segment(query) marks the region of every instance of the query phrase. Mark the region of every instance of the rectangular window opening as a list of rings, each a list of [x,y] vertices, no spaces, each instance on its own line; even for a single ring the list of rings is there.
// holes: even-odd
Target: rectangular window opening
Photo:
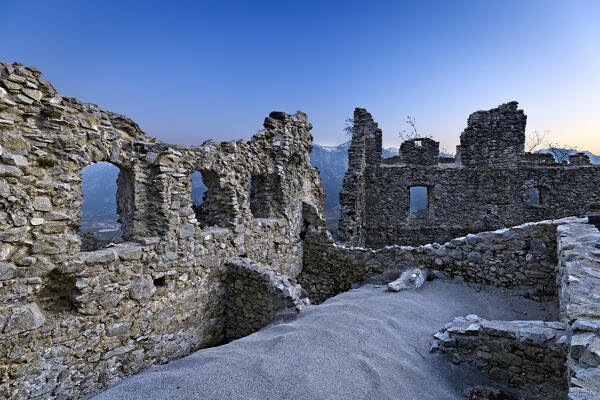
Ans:
[[[527,203],[530,205],[539,205],[541,204],[540,191],[538,188],[531,188],[526,191]]]
[[[131,240],[134,234],[133,215],[135,210],[134,191],[134,178],[132,172],[124,168],[119,167],[109,162],[99,162],[84,167],[81,172],[83,199],[80,224],[81,246],[81,251],[93,251],[107,246],[112,242],[120,242],[124,240]]]
[[[412,186],[409,190],[410,214],[409,214],[411,218],[424,218],[428,217],[429,213],[428,187],[424,186]]]

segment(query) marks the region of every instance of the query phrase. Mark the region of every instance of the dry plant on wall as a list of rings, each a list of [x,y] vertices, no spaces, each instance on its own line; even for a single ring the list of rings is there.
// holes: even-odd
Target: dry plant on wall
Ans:
[[[419,132],[416,126],[416,120],[414,116],[408,115],[405,122],[408,126],[408,130],[404,129],[398,133],[399,138],[403,141],[415,139],[432,138],[432,135],[426,135],[419,133]]]
[[[345,126],[343,129],[344,133],[345,132],[351,139],[354,133],[354,119],[350,117],[347,117],[345,121]]]
[[[539,152],[545,149],[552,155],[557,163],[567,163],[571,154],[578,151],[577,147],[561,144],[556,141],[552,140],[551,135],[549,130],[541,131],[542,132],[536,130],[527,134],[525,144],[525,150],[532,153]]]

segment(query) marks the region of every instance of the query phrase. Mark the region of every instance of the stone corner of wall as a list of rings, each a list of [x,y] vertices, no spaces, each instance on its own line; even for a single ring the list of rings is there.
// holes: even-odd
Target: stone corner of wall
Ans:
[[[288,311],[299,312],[310,303],[305,290],[291,278],[272,269],[267,266],[252,262],[247,258],[228,258],[225,263],[224,280],[226,291],[226,328],[225,336],[227,340],[237,339],[255,332],[268,324],[279,315]]]
[[[564,366],[566,354],[566,325],[560,322],[528,321],[496,321],[486,320],[473,314],[463,317],[456,317],[452,322],[447,324],[438,332],[434,334],[430,351],[444,353],[454,364],[465,362],[487,373],[491,379],[500,384],[526,391],[533,398],[553,398],[566,392],[566,383]]]

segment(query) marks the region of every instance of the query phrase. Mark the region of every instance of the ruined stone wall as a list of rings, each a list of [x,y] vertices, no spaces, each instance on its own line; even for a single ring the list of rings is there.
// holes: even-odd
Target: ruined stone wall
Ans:
[[[576,156],[572,164],[556,164],[546,155],[530,155],[523,152],[525,116],[512,102],[493,110],[471,114],[466,130],[461,136],[460,157],[452,164],[444,162],[432,165],[428,162],[416,163],[417,159],[408,164],[399,159],[381,161],[380,148],[375,150],[369,176],[354,167],[351,162],[346,176],[363,182],[361,187],[345,184],[340,195],[341,207],[339,239],[344,243],[374,248],[395,244],[413,245],[437,242],[442,243],[458,236],[547,219],[588,215],[590,204],[600,199],[600,192],[594,182],[600,181],[600,167],[582,162]],[[412,186],[424,186],[428,188],[428,211],[411,216],[409,192]],[[350,222],[356,209],[360,209],[362,225],[358,231]],[[351,193],[355,202],[348,202],[346,193]],[[362,140],[356,133],[353,142]],[[537,198],[531,194],[532,189],[538,193]],[[355,156],[349,153],[349,162]]]
[[[375,275],[384,274],[392,281],[405,269],[418,267],[439,271],[454,279],[467,282],[487,284],[500,287],[515,288],[533,298],[551,298],[557,295],[556,277],[557,269],[556,246],[556,228],[563,224],[587,221],[586,219],[569,218],[528,223],[510,228],[459,237],[442,244],[435,243],[418,246],[389,246],[375,250],[358,247],[351,247],[335,244],[318,218],[314,224],[310,224],[306,236],[306,242],[312,250],[304,255],[304,269],[297,279],[308,292],[312,302],[317,303],[351,288],[353,283],[360,282]],[[311,214],[305,210],[305,216]]]
[[[560,314],[560,318],[568,327],[568,353],[567,362],[570,400],[584,400],[600,398],[600,237],[600,233],[594,225],[580,224],[568,224],[558,227],[558,275]]]
[[[198,147],[172,146],[146,136],[132,120],[57,93],[36,68],[0,62],[0,397],[19,399],[41,396],[48,398],[75,398],[156,363],[162,363],[224,340],[227,305],[224,282],[225,261],[232,257],[245,257],[293,278],[301,271],[304,249],[302,203],[307,203],[322,211],[323,194],[318,173],[310,164],[311,126],[304,114],[270,113],[262,130],[249,141],[207,142]],[[80,225],[82,197],[80,169],[98,161],[108,161],[120,168],[117,202],[123,227],[123,243],[94,251],[81,251]],[[200,171],[208,188],[201,208],[192,207],[190,173]],[[260,183],[249,193],[250,177],[270,177]],[[277,206],[265,210],[265,199],[276,199]]]
[[[460,156],[462,165],[514,165],[519,163],[524,152],[526,117],[523,110],[517,110],[518,104],[515,100],[490,110],[484,111],[478,111],[470,115],[467,122],[467,127],[461,135],[460,140],[461,151]]]
[[[399,150],[400,156],[400,161],[406,164],[429,165],[436,165],[439,161],[439,143],[429,138],[420,138],[418,139],[412,139],[404,141],[401,145]]]
[[[303,289],[286,275],[280,274],[263,265],[251,263],[248,259],[234,258],[226,261],[225,276],[226,306],[225,339],[228,341],[243,337],[255,332],[271,322],[277,315],[289,309],[293,311],[299,311],[305,306],[310,304]]]
[[[567,386],[565,362],[566,358],[567,340],[565,326],[562,322],[524,321],[489,321],[474,315],[463,317],[457,317],[436,334],[432,343],[432,351],[440,350],[455,364],[465,362],[484,372],[494,381],[501,385],[518,389],[527,399],[565,399]]]
[[[364,246],[365,239],[363,231],[363,227],[366,221],[366,206],[374,201],[372,192],[368,189],[367,182],[375,178],[376,166],[381,157],[382,145],[382,133],[377,124],[365,109],[357,108],[354,112],[354,120],[352,142],[348,152],[348,171],[344,177],[342,189],[340,193],[340,203],[348,206],[341,208],[339,235],[342,241],[350,245]]]

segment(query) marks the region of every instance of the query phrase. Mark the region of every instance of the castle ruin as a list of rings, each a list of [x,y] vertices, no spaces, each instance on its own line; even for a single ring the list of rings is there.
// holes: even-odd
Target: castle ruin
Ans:
[[[490,110],[475,112],[469,116],[466,129],[461,135],[455,158],[439,157],[439,143],[429,138],[412,139],[402,143],[398,157],[381,158],[382,133],[367,110],[357,108],[354,113],[354,132],[349,153],[349,165],[340,195],[341,211],[339,223],[339,238],[343,243],[374,248],[395,244],[417,245],[436,242],[442,243],[458,236],[522,224],[526,222],[577,215],[584,216],[589,214],[591,204],[600,200],[600,166],[592,165],[585,153],[572,156],[569,164],[557,164],[551,154],[524,153],[526,116],[514,101]],[[416,213],[411,213],[411,192],[420,187],[426,197],[424,208]]]
[[[475,316],[459,318],[434,335],[434,348],[454,361],[472,363],[501,384],[547,398],[592,399],[600,390],[597,384],[600,373],[600,279],[600,232],[584,218],[549,219],[561,215],[581,215],[598,196],[597,186],[578,184],[598,178],[598,169],[586,164],[555,165],[545,156],[522,155],[523,114],[512,103],[492,112],[475,113],[463,135],[460,162],[439,163],[436,142],[425,140],[404,144],[400,160],[381,160],[381,132],[365,110],[356,109],[356,131],[343,195],[343,237],[352,247],[334,243],[323,218],[323,195],[318,172],[308,161],[312,139],[306,114],[273,112],[264,120],[264,128],[249,141],[207,142],[197,147],[169,145],[146,136],[132,120],[57,93],[36,68],[0,62],[0,397],[14,399],[76,399],[151,366],[179,358],[205,347],[222,344],[257,331],[282,311],[299,311],[308,304],[321,302],[377,274],[397,275],[409,266],[438,271],[455,280],[499,286],[533,298],[557,300],[560,305],[559,321],[486,321]],[[80,233],[82,194],[80,171],[86,166],[103,160],[119,167],[117,206],[122,226],[122,240],[104,247],[87,246]],[[432,209],[409,224],[407,191],[411,185],[427,186]],[[200,172],[208,189],[200,207],[192,206],[190,174]],[[523,190],[540,189],[540,204],[523,205]],[[547,220],[488,232],[482,230],[543,217]],[[469,232],[482,232],[424,245],[419,243]],[[492,125],[497,141],[483,141]],[[417,246],[400,246],[394,242],[417,242]],[[374,216],[377,207],[386,224]],[[460,187],[444,188],[445,180]],[[393,182],[387,189],[376,185]]]

